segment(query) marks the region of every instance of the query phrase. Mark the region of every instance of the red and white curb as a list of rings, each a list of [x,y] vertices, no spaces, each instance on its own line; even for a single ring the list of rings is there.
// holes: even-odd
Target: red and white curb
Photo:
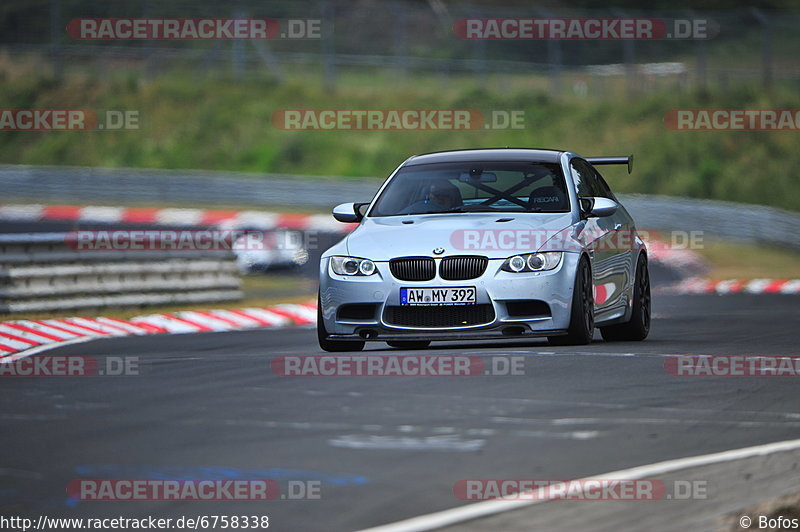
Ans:
[[[327,214],[284,213],[264,211],[210,210],[182,208],[126,207],[25,204],[0,204],[0,220],[17,221],[68,221],[114,223],[135,223],[159,225],[214,226],[228,229],[239,228],[313,230],[329,232],[349,232],[355,224],[342,224]]]
[[[10,362],[38,352],[45,347],[49,348],[94,339],[138,335],[216,332],[256,328],[277,328],[298,325],[308,325],[316,323],[316,301],[298,304],[284,304],[262,308],[219,309],[215,310],[194,310],[138,316],[127,320],[107,317],[78,317],[38,320],[23,320],[0,322],[0,362]]]
[[[742,293],[751,294],[784,294],[793,295],[800,294],[800,279],[790,280],[762,279],[741,280],[737,279],[729,280],[713,280],[692,278],[658,290],[659,293],[671,295],[734,294]]]
[[[710,269],[709,265],[702,256],[693,250],[684,248],[673,248],[665,242],[661,240],[651,238],[646,241],[648,255],[648,259],[653,263],[657,263],[669,270],[676,272],[681,279],[699,278],[708,273]]]
[[[703,278],[702,275],[709,270],[709,266],[699,254],[689,249],[673,249],[664,242],[659,240],[651,240],[647,242],[648,255],[652,261],[657,262],[668,268],[678,271],[687,278],[671,285],[654,289],[655,293],[671,295],[706,295],[715,294],[719,295],[744,293],[749,294],[786,294],[791,295],[800,294],[800,280],[770,279],[761,278],[753,279],[741,279],[715,280]]]

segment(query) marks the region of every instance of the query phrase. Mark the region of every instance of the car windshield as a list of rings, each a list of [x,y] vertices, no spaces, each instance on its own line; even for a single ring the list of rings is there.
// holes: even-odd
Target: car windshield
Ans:
[[[399,171],[380,194],[368,215],[373,217],[456,212],[569,212],[569,202],[561,166],[557,163],[531,162],[457,162],[406,166]]]

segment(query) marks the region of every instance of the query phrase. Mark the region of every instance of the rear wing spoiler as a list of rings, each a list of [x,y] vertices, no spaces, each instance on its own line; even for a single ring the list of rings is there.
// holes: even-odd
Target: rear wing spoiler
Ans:
[[[603,165],[622,164],[626,164],[628,169],[629,175],[632,171],[634,155],[630,155],[628,156],[620,156],[598,157],[589,157],[585,159],[593,165]]]

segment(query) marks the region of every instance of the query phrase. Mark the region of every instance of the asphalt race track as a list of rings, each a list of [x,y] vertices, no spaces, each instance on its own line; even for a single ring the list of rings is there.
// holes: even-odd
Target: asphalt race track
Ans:
[[[671,377],[663,367],[666,354],[796,355],[800,305],[793,295],[654,296],[655,320],[650,338],[642,343],[606,343],[598,338],[587,347],[550,347],[544,341],[439,345],[422,352],[390,350],[383,343],[367,344],[377,354],[471,354],[484,358],[524,356],[525,375],[458,377],[283,377],[271,372],[270,362],[275,356],[320,354],[313,329],[301,329],[122,338],[64,346],[46,354],[140,357],[140,375],[1,379],[2,427],[0,470],[0,514],[75,517],[171,517],[207,515],[270,515],[270,529],[316,531],[354,530],[466,504],[452,494],[456,480],[474,478],[577,478],[659,461],[795,438],[800,432],[800,396],[793,378]],[[281,484],[293,480],[320,480],[320,499],[222,502],[78,502],[65,495],[69,481],[82,478],[273,478]]]

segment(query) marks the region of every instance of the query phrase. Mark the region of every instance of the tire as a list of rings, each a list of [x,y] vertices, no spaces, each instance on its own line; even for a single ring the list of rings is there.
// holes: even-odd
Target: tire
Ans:
[[[592,275],[588,260],[582,257],[576,272],[569,328],[566,335],[560,336],[551,336],[547,338],[551,345],[585,345],[591,343],[594,332],[594,303]]]
[[[635,285],[634,284],[633,306],[631,319],[625,323],[600,328],[603,339],[607,341],[640,341],[645,339],[649,333],[651,322],[651,299],[649,273],[647,259],[642,253],[637,262]]]
[[[363,350],[365,343],[364,341],[352,340],[342,341],[330,340],[324,326],[324,322],[322,316],[321,303],[318,295],[317,306],[317,330],[318,342],[321,349],[328,352],[336,352],[359,351]]]
[[[386,342],[390,347],[404,349],[425,349],[430,345],[431,341],[419,341],[403,340],[401,341],[388,341]]]

